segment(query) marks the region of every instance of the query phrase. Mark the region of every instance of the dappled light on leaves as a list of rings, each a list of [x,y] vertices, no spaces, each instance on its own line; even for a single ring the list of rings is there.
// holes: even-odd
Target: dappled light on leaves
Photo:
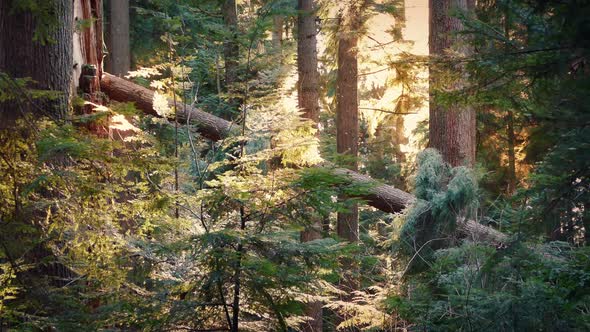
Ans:
[[[466,1],[185,0],[96,0],[0,1],[0,331],[290,331],[313,332],[358,331],[578,331],[590,329],[590,216],[590,134],[589,5],[582,2],[510,0]]]

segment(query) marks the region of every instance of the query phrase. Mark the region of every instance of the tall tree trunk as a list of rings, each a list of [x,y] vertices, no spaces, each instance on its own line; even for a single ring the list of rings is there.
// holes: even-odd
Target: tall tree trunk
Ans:
[[[105,64],[108,72],[119,77],[126,75],[130,69],[131,65],[130,38],[130,29],[129,0],[111,0],[109,3],[109,13],[110,18],[108,28],[108,42],[107,46],[109,53]]]
[[[336,102],[337,152],[351,157],[346,163],[347,168],[357,170],[357,164],[359,133],[358,86],[358,64],[357,57],[358,31],[360,27],[360,1],[352,0],[348,5],[340,19],[340,28],[338,40],[338,61]],[[358,208],[357,204],[351,204],[349,213],[338,213],[337,233],[341,238],[353,242],[358,241]]]
[[[238,22],[236,2],[235,0],[225,0],[222,11],[224,22],[231,35],[227,39],[224,46],[225,70],[225,85],[231,89],[231,86],[237,82],[238,72],[238,68],[239,46],[237,40]]]
[[[299,107],[303,112],[303,117],[312,120],[316,128],[319,121],[319,74],[317,68],[317,30],[315,24],[315,9],[314,0],[298,0],[298,37],[297,54],[298,76],[298,103]],[[321,332],[323,323],[322,306],[321,302],[306,303],[305,314],[313,319],[304,325],[302,330],[306,332]],[[306,242],[321,238],[321,220],[318,220],[308,228],[301,232],[301,241]],[[282,19],[277,25],[282,27]]]
[[[361,13],[364,6],[364,0],[350,0],[339,19],[338,46],[336,104],[337,152],[346,155],[349,159],[345,161],[346,167],[352,170],[357,170],[357,164],[359,137],[358,83],[358,35],[362,24]],[[337,235],[344,240],[351,242],[359,242],[358,203],[349,203],[347,212],[339,212],[337,216]],[[350,259],[343,259],[342,264],[345,272],[340,285],[341,289],[348,293],[359,288],[359,284],[357,276],[358,267],[355,261]],[[350,197],[340,196],[342,202]],[[350,299],[350,295],[343,298]]]
[[[0,129],[10,128],[14,119],[31,112],[36,117],[45,115],[57,121],[66,120],[69,113],[71,96],[74,84],[73,78],[74,64],[73,52],[74,18],[74,4],[72,0],[55,0],[50,2],[49,17],[40,17],[27,9],[17,7],[21,0],[0,0],[0,71],[12,77],[1,83],[9,83],[11,92],[20,95],[18,99],[0,103]],[[51,248],[46,245],[44,234],[37,221],[47,219],[47,206],[32,209],[25,219],[38,236],[33,243],[26,240],[22,242],[22,251],[18,254],[23,263],[32,267],[19,275],[31,295],[48,285],[62,287],[75,277],[75,273],[57,260]],[[26,88],[51,91],[52,96],[34,98],[30,91],[16,86],[11,78],[27,78],[34,80]],[[69,163],[65,158],[57,157],[44,162],[59,169]],[[44,198],[58,199],[60,194],[51,191],[39,193]],[[22,234],[12,234],[17,242],[22,240]],[[49,24],[45,35],[43,24]],[[24,216],[15,216],[18,220]]]
[[[0,118],[17,118],[19,111],[32,111],[49,115],[55,119],[65,119],[68,112],[72,81],[73,57],[73,2],[69,0],[55,0],[52,14],[55,19],[55,26],[50,29],[47,40],[33,40],[39,23],[38,17],[28,11],[13,10],[16,0],[0,0],[0,70],[15,78],[31,77],[35,82],[30,85],[33,89],[50,90],[57,92],[57,97],[50,99],[39,99],[29,103],[29,109],[22,108],[22,102],[18,107],[11,103],[0,103]]]
[[[463,31],[463,24],[459,19],[451,16],[452,10],[459,10],[468,11],[473,5],[473,0],[430,0],[430,25],[429,46],[430,54],[438,64],[431,67],[430,76],[430,91],[429,146],[435,148],[440,151],[445,161],[454,166],[466,165],[472,167],[475,163],[476,137],[476,120],[474,108],[460,105],[442,106],[437,99],[436,91],[461,89],[465,85],[466,77],[462,75],[464,68],[460,65],[447,65],[449,51],[454,51],[466,56],[469,52],[456,33]],[[449,82],[443,72],[458,72],[460,76]]]

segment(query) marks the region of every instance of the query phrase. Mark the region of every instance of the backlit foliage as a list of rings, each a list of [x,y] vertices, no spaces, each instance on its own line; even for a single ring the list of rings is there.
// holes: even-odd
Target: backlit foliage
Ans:
[[[589,175],[590,163],[588,40],[590,7],[582,1],[479,0],[475,15],[453,11],[466,25],[464,42],[473,45],[474,54],[450,53],[440,60],[407,53],[403,20],[410,1],[367,1],[361,29],[359,103],[362,109],[359,172],[402,189],[411,187],[416,200],[400,214],[389,214],[366,206],[360,209],[359,243],[347,243],[333,235],[338,212],[347,212],[351,202],[363,203],[377,184],[358,184],[334,171],[347,158],[335,153],[335,88],[338,15],[342,2],[319,1],[321,119],[318,126],[302,118],[296,103],[296,6],[292,0],[237,1],[238,27],[234,32],[223,21],[222,0],[133,0],[131,14],[133,69],[126,78],[155,91],[152,105],[158,116],[147,116],[131,103],[107,102],[105,106],[73,98],[73,109],[65,121],[56,121],[49,109],[26,113],[31,101],[61,92],[30,89],[32,80],[0,74],[0,102],[11,106],[16,120],[0,132],[0,331],[175,331],[230,330],[237,309],[240,331],[299,331],[310,319],[304,312],[306,303],[323,302],[324,331],[535,331],[581,331],[590,329]],[[436,64],[458,69],[443,80],[469,77],[469,83],[456,90],[437,93],[441,105],[468,104],[478,110],[478,167],[449,167],[435,149],[407,153],[411,144],[427,147],[427,122],[422,122],[414,137],[406,137],[407,116],[423,106],[427,66]],[[190,121],[178,121],[171,99],[231,121],[231,135],[215,142],[205,139]],[[49,43],[54,24],[51,1],[12,1],[14,13],[30,12],[39,20],[34,42]],[[501,243],[478,242],[457,230],[465,219],[493,228],[507,235]],[[236,82],[225,83],[225,47],[230,40],[238,45]],[[386,17],[385,42],[370,34],[375,17]],[[277,16],[282,19],[283,39],[279,48],[271,39]],[[322,238],[301,243],[301,231],[315,226]],[[340,286],[350,273],[360,288],[347,294]],[[358,270],[343,270],[344,260],[357,262]],[[84,106],[94,108],[90,115],[79,111]],[[77,29],[84,29],[88,22],[78,22]]]

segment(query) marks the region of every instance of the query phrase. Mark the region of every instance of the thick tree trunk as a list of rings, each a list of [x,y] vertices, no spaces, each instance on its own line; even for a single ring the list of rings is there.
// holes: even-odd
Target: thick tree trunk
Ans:
[[[9,84],[11,94],[19,95],[17,99],[0,103],[0,129],[11,130],[15,119],[30,113],[36,117],[47,116],[57,121],[66,120],[69,114],[71,94],[75,83],[73,77],[74,63],[73,59],[74,7],[72,0],[54,0],[49,3],[51,17],[38,17],[27,9],[18,9],[19,0],[0,0],[0,70],[11,77],[1,83]],[[39,227],[39,220],[46,220],[48,206],[36,208],[33,204],[33,209],[25,216],[15,207],[14,220],[26,220],[30,230],[41,236],[31,245],[29,240],[22,241],[22,248],[17,248],[19,263],[31,267],[18,272],[18,278],[25,286],[25,292],[38,292],[49,284],[61,288],[76,277],[75,272],[57,260],[51,248],[47,246],[43,232]],[[62,158],[55,158],[45,162],[59,169],[69,162]],[[31,78],[32,82],[25,88],[14,85],[13,78]],[[51,91],[52,96],[35,98],[29,89]],[[56,199],[59,194],[50,191],[38,193],[46,198]],[[22,238],[22,234],[1,234],[13,237],[18,243]],[[51,23],[43,34],[43,28],[40,24]],[[6,252],[9,257],[13,254]]]
[[[351,181],[363,187],[370,187],[368,193],[360,196],[371,206],[388,213],[399,213],[415,201],[415,196],[389,185],[382,184],[366,175],[362,175],[350,170],[342,169],[335,169],[335,174],[346,177]],[[111,99],[123,102],[134,102],[137,108],[149,114],[157,116],[152,106],[153,92],[141,86],[105,73],[101,82],[102,89]],[[179,115],[183,121],[187,121],[187,115],[191,113],[190,120],[197,125],[197,130],[205,137],[216,140],[226,137],[231,131],[231,122],[222,119],[194,108],[192,109],[187,106],[187,113],[181,104],[178,110],[183,110]],[[474,221],[468,220],[458,220],[458,232],[463,236],[474,239],[478,239],[482,242],[493,244],[501,243],[506,240],[506,235],[491,228],[481,225]]]
[[[319,121],[319,75],[317,67],[317,40],[316,36],[317,32],[315,25],[315,11],[314,0],[298,0],[298,39],[297,54],[298,76],[298,104],[303,113],[303,117],[312,121],[316,127]],[[323,304],[319,302],[306,303],[305,310],[305,314],[311,318],[302,328],[302,331],[309,332],[322,332],[323,320],[322,310]],[[301,232],[301,241],[306,242],[321,238],[321,220],[318,221],[305,230]],[[275,26],[281,26],[282,33],[282,19],[281,22],[275,22]]]
[[[445,161],[454,166],[474,166],[475,160],[476,142],[475,144],[476,126],[475,110],[471,107],[455,105],[451,106],[441,106],[436,97],[436,91],[458,90],[465,86],[465,77],[460,73],[464,72],[462,64],[454,66],[445,63],[449,60],[448,53],[453,51],[465,55],[469,53],[466,47],[456,34],[464,29],[460,19],[451,16],[452,10],[460,10],[467,11],[473,5],[471,0],[430,0],[430,25],[429,46],[430,54],[437,64],[430,68],[430,91],[429,146],[435,148],[440,151]],[[449,80],[448,76],[444,73],[458,72],[459,76]]]
[[[114,75],[121,77],[127,74],[130,69],[131,64],[130,43],[130,31],[129,0],[111,0],[109,3],[109,10],[110,18],[107,31],[108,35],[108,41],[107,48],[109,53],[106,59],[105,67],[108,72]]]
[[[25,110],[24,103],[0,103],[0,118],[5,120],[18,117],[21,112],[33,111],[39,114],[46,114],[56,119],[65,119],[68,113],[72,82],[73,56],[72,48],[73,40],[73,2],[69,0],[54,0],[54,13],[56,25],[50,29],[47,40],[33,40],[39,21],[34,15],[27,11],[13,10],[16,0],[0,0],[0,70],[15,78],[31,77],[35,82],[30,85],[33,89],[50,90],[56,92],[56,98],[33,100]],[[0,121],[5,125],[11,121]]]

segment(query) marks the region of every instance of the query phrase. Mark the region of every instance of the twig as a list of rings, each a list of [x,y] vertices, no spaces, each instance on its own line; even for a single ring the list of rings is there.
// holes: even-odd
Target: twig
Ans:
[[[428,244],[431,242],[441,240],[450,239],[447,237],[443,237],[445,238],[437,238],[426,241],[415,253],[410,260],[406,266],[403,272],[401,277],[403,278],[408,271],[413,260],[418,256],[425,261],[419,254],[422,249]]]

